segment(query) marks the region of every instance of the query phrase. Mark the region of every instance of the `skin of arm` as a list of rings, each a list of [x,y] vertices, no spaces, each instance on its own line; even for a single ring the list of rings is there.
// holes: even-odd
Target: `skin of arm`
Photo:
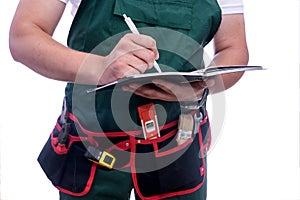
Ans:
[[[161,90],[154,89],[148,86],[143,86],[136,84],[131,84],[128,86],[124,87],[124,89],[145,97],[155,99],[162,99],[168,101],[194,101],[201,98],[205,87],[208,86],[211,94],[223,91],[231,87],[239,81],[243,74],[239,72],[237,73],[232,73],[225,75],[215,77],[202,82],[193,83],[187,86],[181,86],[162,80],[154,80],[153,83]],[[244,14],[226,14],[228,15],[223,15],[221,24],[213,40],[214,48],[214,57],[211,66],[242,65],[247,65],[248,61],[248,50],[246,40],[244,18]]]
[[[109,55],[105,56],[100,56],[73,50],[55,41],[52,36],[65,8],[65,4],[57,0],[42,1],[38,0],[21,0],[19,4],[12,22],[9,36],[9,43],[12,56],[17,61],[22,63],[36,72],[46,77],[57,80],[87,84],[105,84],[130,75],[142,73],[153,66],[154,60],[159,58],[155,40],[146,35],[126,34],[119,42]],[[168,101],[192,101],[201,97],[204,87],[209,86],[211,93],[222,91],[234,85],[241,77],[243,73],[235,73],[199,83],[193,83],[192,87],[188,86],[183,87],[175,84],[166,82],[162,80],[154,80],[153,83],[157,85],[159,89],[151,88],[134,84],[124,87],[124,90],[136,93],[138,95],[153,99],[160,99]],[[219,29],[214,38],[214,43],[215,55],[213,61],[214,65],[245,65],[248,61],[248,51],[245,36],[244,19],[243,14],[236,14],[232,15],[224,15]]]
[[[247,44],[246,39],[244,18],[244,14],[226,14],[228,15],[223,15],[221,24],[215,36],[213,41],[214,47],[214,56],[213,60],[212,65],[218,66],[235,65],[248,65],[249,56]],[[243,74],[243,72],[236,73],[232,73],[223,75],[215,78],[214,81],[215,81],[214,86],[210,86],[210,92],[213,93],[219,92],[227,89],[233,86],[239,81]]]
[[[73,50],[55,41],[52,36],[65,8],[65,4],[57,0],[39,1],[41,0],[20,0],[11,25],[9,36],[9,45],[12,57],[17,61],[22,63],[34,71],[46,77],[57,80],[63,81],[74,82],[84,84],[105,84],[130,75],[142,73],[153,66],[154,60],[159,58],[155,40],[148,36],[128,34],[123,37],[109,55],[104,56],[100,56]]]

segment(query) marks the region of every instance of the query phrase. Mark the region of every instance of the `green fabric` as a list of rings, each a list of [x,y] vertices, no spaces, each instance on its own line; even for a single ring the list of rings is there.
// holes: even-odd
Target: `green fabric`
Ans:
[[[99,0],[82,0],[82,1],[71,28],[68,40],[68,44],[71,48],[100,55],[107,55],[114,47],[122,36],[129,31],[127,26],[122,16],[123,12],[132,19],[141,33],[149,35],[156,39],[160,55],[158,62],[163,71],[191,71],[197,68],[203,67],[203,48],[213,37],[219,25],[221,17],[221,12],[216,0],[131,0],[111,0],[107,1]],[[141,129],[136,107],[151,102],[157,104],[157,109],[159,121],[159,125],[178,119],[180,112],[178,103],[174,102],[155,101],[146,99],[127,92],[124,92],[120,89],[106,89],[97,93],[87,94],[84,90],[94,87],[93,85],[85,86],[71,83],[67,83],[66,90],[67,104],[70,111],[74,113],[85,127],[91,130],[98,131],[121,131]]]
[[[182,0],[178,1],[170,0],[158,1],[148,0],[144,1],[136,0],[125,0],[127,1],[120,0],[116,0],[114,14],[121,15],[125,13],[130,13],[130,17],[136,21],[141,22],[146,22],[150,24],[155,24],[160,26],[164,26],[176,28],[189,29],[191,28],[192,12],[192,2],[189,0]]]
[[[132,19],[141,33],[151,36],[156,40],[160,55],[158,62],[163,71],[190,71],[203,67],[203,48],[213,37],[218,28],[221,18],[221,12],[216,0],[82,0],[69,33],[68,44],[70,48],[95,54],[106,55],[111,51],[124,34],[130,32],[122,16],[123,12]],[[157,100],[151,100],[123,91],[119,88],[110,88],[87,94],[86,90],[96,86],[94,85],[83,85],[68,83],[65,90],[68,110],[72,112],[79,120],[83,127],[92,131],[114,131],[141,130],[137,109],[138,106],[151,102],[155,103],[160,126],[164,124],[177,119],[181,111],[178,102],[168,102]],[[61,200],[114,199],[127,199],[128,193],[132,187],[131,175],[123,172],[113,170],[100,172],[98,170],[91,190],[86,197],[72,197],[61,193]],[[206,182],[201,189],[192,194],[180,197],[170,198],[170,200],[181,199],[187,199],[204,200],[206,195]]]

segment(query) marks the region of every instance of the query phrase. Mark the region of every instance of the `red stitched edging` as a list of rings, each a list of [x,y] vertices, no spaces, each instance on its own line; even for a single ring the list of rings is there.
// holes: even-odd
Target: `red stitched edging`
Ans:
[[[138,140],[138,144],[152,144],[158,142],[162,142],[169,138],[173,136],[177,133],[177,129],[175,129],[171,131],[163,136],[160,137],[155,139],[151,140],[137,139],[135,140]]]
[[[90,190],[95,176],[97,165],[98,164],[93,163],[92,167],[91,168],[91,172],[87,183],[86,186],[83,191],[79,193],[75,193],[70,191],[57,186],[55,186],[57,189],[64,193],[74,196],[83,196],[87,194]]]
[[[204,177],[202,182],[197,186],[191,189],[182,191],[148,197],[143,197],[138,187],[137,179],[136,174],[136,170],[133,166],[135,158],[136,144],[142,140],[136,140],[134,137],[130,136],[130,142],[135,145],[131,145],[132,150],[129,165],[131,165],[132,171],[132,176],[135,187],[137,191],[136,191],[139,196],[146,200],[153,200],[181,195],[188,194],[193,192],[199,189],[203,184],[205,177]],[[86,129],[82,126],[77,118],[73,114],[69,113],[70,119],[77,123],[83,132],[90,137],[96,136],[97,137],[111,137],[128,136],[128,134],[137,135],[141,133],[141,131],[130,131],[126,133],[122,132],[108,132],[112,135],[107,136],[105,133],[97,132],[93,132]],[[97,166],[95,163],[93,163],[88,181],[84,190],[79,193],[75,193],[57,186],[54,186],[62,192],[68,194],[75,196],[83,196],[87,194],[90,190],[93,182]],[[80,141],[88,139],[84,137],[78,137],[70,135],[70,144],[75,141]],[[161,127],[161,130],[169,128],[177,124],[177,120],[165,125]],[[204,168],[205,170],[204,154],[202,150],[202,156],[203,164],[200,168],[200,173],[202,173]],[[161,141],[164,139],[175,133],[171,134],[172,130],[170,133],[160,138],[155,141]],[[57,154],[62,154],[67,152],[59,152],[55,147],[51,141],[52,146],[54,150]],[[206,123],[207,117],[199,124],[199,128],[202,124]],[[57,122],[56,128],[61,131],[61,127]],[[51,137],[52,141],[56,141],[57,139],[53,137],[53,131]],[[199,134],[200,140],[202,146],[202,136],[203,135]],[[206,175],[204,169],[204,176]],[[171,150],[167,152],[172,152]],[[165,153],[160,154],[166,154]]]
[[[67,148],[65,145],[59,145],[58,142],[58,138],[53,136],[54,132],[54,129],[51,134],[51,144],[53,149],[58,155],[62,155],[67,153],[68,152],[68,148],[72,145],[73,142],[80,141],[85,141],[88,139],[85,137],[74,136],[69,134],[69,144]],[[59,131],[61,131],[62,128],[58,122],[57,121],[55,128]],[[54,146],[57,145],[59,146]]]
[[[69,113],[69,116],[71,120],[77,123],[82,131],[87,135],[94,137],[117,137],[128,136],[128,135],[132,136],[136,136],[141,134],[142,132],[142,130],[138,130],[123,132],[96,132],[90,131],[84,128],[80,122],[79,122],[78,118],[71,113]],[[177,120],[176,120],[162,126],[160,126],[160,130],[162,130],[170,128],[176,125],[177,125]]]
[[[168,150],[167,151],[159,152],[157,145],[157,143],[154,144],[156,150],[155,153],[155,157],[161,157],[174,153],[183,149],[192,143],[193,139],[191,138],[189,139],[183,144]]]
[[[141,199],[146,200],[159,200],[165,198],[173,197],[176,196],[189,194],[196,191],[197,190],[202,187],[203,184],[206,176],[206,166],[204,158],[204,151],[201,151],[202,162],[202,166],[200,166],[199,171],[200,169],[200,174],[204,176],[202,182],[195,187],[187,190],[183,190],[178,192],[173,192],[165,194],[157,195],[149,197],[144,197],[139,189],[136,173],[135,164],[134,159],[135,161],[136,148],[136,144],[138,144],[138,141],[133,137],[131,137],[132,146],[131,156],[130,160],[132,173],[132,177],[134,185],[136,192]],[[200,145],[200,149],[204,148],[203,147],[203,144],[201,126],[207,122],[208,118],[208,116],[206,116],[199,125],[198,128],[198,136]]]
[[[87,135],[94,137],[119,137],[131,135],[138,135],[142,133],[142,131],[140,130],[135,131],[121,132],[106,132],[108,133],[100,132],[96,132],[90,131],[84,128],[79,121],[77,117],[76,117],[71,113],[69,113],[69,115],[70,119],[77,123],[82,131]],[[110,135],[105,135],[108,134]]]

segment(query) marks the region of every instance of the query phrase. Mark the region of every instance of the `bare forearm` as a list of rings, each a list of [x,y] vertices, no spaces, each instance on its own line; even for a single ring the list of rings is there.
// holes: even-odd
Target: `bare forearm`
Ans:
[[[248,63],[248,53],[247,49],[231,48],[227,48],[229,49],[225,49],[220,52],[216,54],[213,60],[213,64],[212,65],[220,66],[237,65],[247,65]],[[237,83],[241,78],[243,76],[243,72],[238,72],[236,73],[232,73],[223,75],[217,78],[218,84],[219,86],[214,88],[213,92],[219,92],[227,89],[231,87]]]
[[[73,82],[77,79],[77,75],[82,66],[83,62],[88,54],[73,50],[59,43],[52,38],[52,36],[65,8],[65,4],[59,1],[21,0],[18,6],[10,28],[9,39],[9,45],[13,58],[38,73],[46,77],[57,80]],[[93,66],[88,70],[84,70],[79,80],[83,83],[95,82],[93,75],[97,65]]]
[[[62,45],[51,38],[51,36],[46,34],[41,30],[37,28],[33,30],[31,29],[26,32],[26,27],[23,27],[22,34],[18,35],[18,31],[14,31],[10,36],[10,47],[13,58],[17,61],[20,62],[36,72],[46,77],[57,80],[65,81],[74,82],[77,74],[87,54],[77,51],[71,49]],[[81,82],[89,83],[87,81],[91,81],[95,83],[91,75],[81,75],[90,77],[85,80],[80,78]],[[85,74],[89,71],[85,70]]]
[[[65,4],[59,1],[22,0],[20,1],[11,25],[9,38],[11,54],[15,60],[22,63],[36,72],[46,77],[57,80],[80,83],[81,84],[106,84],[131,75],[143,73],[153,66],[154,60],[158,58],[158,51],[156,45],[156,41],[151,37],[141,34],[127,34],[123,36],[111,52],[107,55],[98,55],[77,51],[69,48],[55,41],[52,36],[65,8]]]
[[[23,29],[19,30],[15,29],[10,35],[10,49],[15,60],[20,62],[42,75],[52,79],[79,83],[84,84],[100,85],[109,83],[124,77],[136,74],[143,73],[148,69],[152,67],[154,61],[158,56],[158,52],[156,47],[155,40],[148,36],[144,35],[127,34],[123,37],[121,39],[109,55],[102,56],[93,54],[76,51],[66,47],[52,39],[51,36],[45,33],[40,29],[35,30],[32,27],[27,31]],[[21,36],[17,36],[20,34],[14,34],[21,32]]]
[[[214,47],[215,55],[213,59],[212,65],[222,66],[235,65],[247,65],[249,57],[248,53],[248,49],[246,41],[245,29],[244,20],[243,14],[232,14],[228,15],[224,15],[219,29],[214,38]],[[244,73],[230,73],[232,74],[227,74],[216,78],[216,84],[211,90],[213,93],[222,91],[227,89],[231,87],[237,83],[240,79]]]

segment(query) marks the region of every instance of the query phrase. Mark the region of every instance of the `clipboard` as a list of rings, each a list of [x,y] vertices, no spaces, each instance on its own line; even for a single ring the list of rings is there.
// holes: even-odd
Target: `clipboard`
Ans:
[[[231,66],[213,66],[203,69],[196,70],[191,72],[161,72],[149,73],[139,74],[120,79],[116,81],[103,85],[97,86],[97,87],[86,90],[87,93],[95,92],[99,90],[118,85],[119,86],[126,85],[132,83],[147,84],[151,83],[152,80],[157,79],[161,79],[179,84],[184,84],[193,82],[198,81],[202,81],[208,78],[218,75],[231,73],[258,70],[264,70],[263,66],[250,66],[246,65],[244,66],[236,65]]]

